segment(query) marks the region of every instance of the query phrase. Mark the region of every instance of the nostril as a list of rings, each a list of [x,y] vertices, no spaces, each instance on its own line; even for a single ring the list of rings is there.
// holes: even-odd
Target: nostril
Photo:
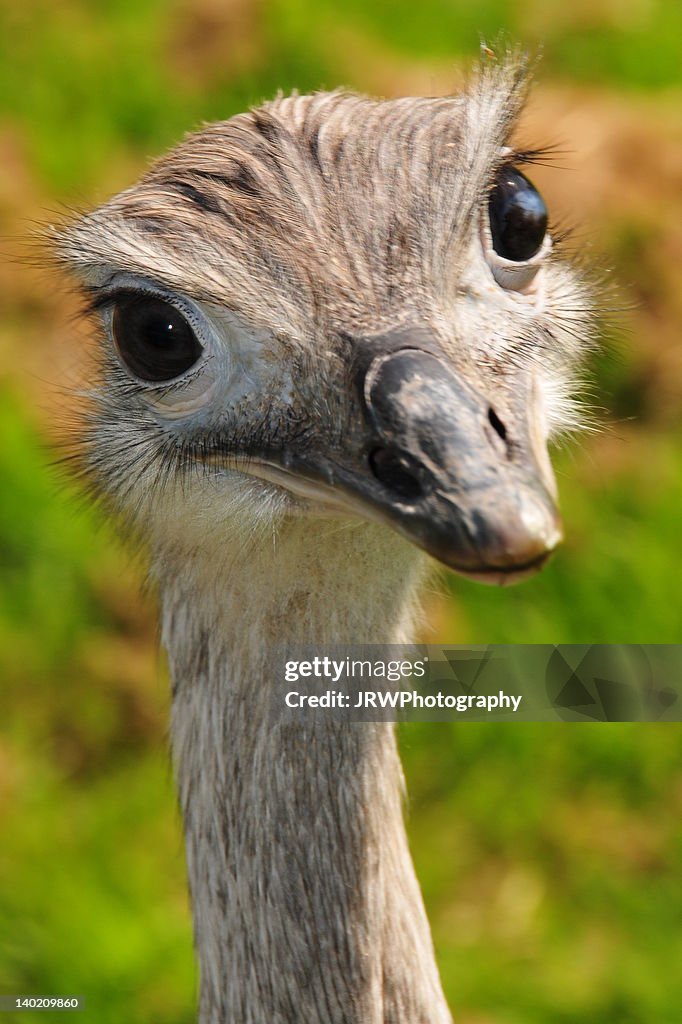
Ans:
[[[397,451],[386,448],[377,448],[369,454],[369,464],[372,471],[377,480],[399,497],[410,500],[414,500],[422,496],[423,488],[417,474],[417,469],[408,457]]]
[[[499,437],[506,443],[507,439],[507,429],[493,408],[489,406],[488,413],[488,419],[491,425]]]

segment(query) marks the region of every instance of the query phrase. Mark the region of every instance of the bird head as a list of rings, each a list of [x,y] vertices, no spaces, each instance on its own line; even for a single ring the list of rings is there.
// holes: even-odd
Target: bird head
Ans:
[[[101,494],[150,535],[179,526],[205,536],[230,523],[253,525],[292,516],[360,517],[392,528],[452,569],[491,582],[506,582],[539,568],[560,540],[561,528],[547,443],[571,419],[573,379],[591,331],[591,301],[578,273],[554,251],[544,200],[521,168],[524,158],[508,142],[525,94],[525,70],[513,62],[482,70],[462,96],[380,101],[340,92],[288,97],[194,133],[151,168],[137,184],[59,232],[59,253],[76,272],[101,325],[101,371],[83,431],[83,462]]]

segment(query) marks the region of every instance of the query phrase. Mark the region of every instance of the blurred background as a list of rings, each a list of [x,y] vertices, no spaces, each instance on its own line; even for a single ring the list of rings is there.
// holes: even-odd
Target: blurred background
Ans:
[[[427,640],[458,642],[671,642],[681,641],[682,375],[682,6],[678,0],[392,0],[0,0],[0,712],[0,993],[83,994],[89,1003],[83,1019],[101,1024],[188,1024],[193,1018],[195,984],[180,829],[166,747],[168,684],[157,652],[154,604],[140,596],[141,574],[108,530],[51,469],[49,448],[65,417],[62,392],[86,342],[72,294],[26,255],[21,238],[68,207],[89,207],[134,181],[149,160],[204,120],[227,117],[281,90],[308,90],[342,85],[385,95],[443,93],[458,88],[480,45],[501,32],[543,53],[530,106],[518,136],[523,143],[559,145],[554,165],[532,169],[557,221],[576,227],[570,245],[597,266],[609,266],[626,311],[595,364],[593,394],[604,427],[555,454],[568,540],[544,574],[518,588],[496,591],[452,577],[429,594]],[[410,794],[409,829],[446,987],[458,1024],[672,1024],[682,1019],[682,726],[672,725],[447,725],[405,726],[401,737]]]

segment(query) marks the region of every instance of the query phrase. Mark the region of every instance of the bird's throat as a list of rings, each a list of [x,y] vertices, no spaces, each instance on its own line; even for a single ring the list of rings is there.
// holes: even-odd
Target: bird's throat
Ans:
[[[173,572],[171,553],[157,555],[156,568],[162,598],[163,634],[173,681],[173,751],[184,823],[200,978],[201,1024],[443,1024],[450,1020],[438,980],[428,926],[408,850],[402,818],[402,776],[392,727],[385,723],[349,723],[320,719],[291,724],[272,716],[274,648],[283,641],[311,644],[404,641],[408,636],[421,566],[415,550],[377,526],[318,523],[316,537],[310,523],[295,521],[281,528],[276,540],[227,553],[222,566],[194,551],[190,571]]]

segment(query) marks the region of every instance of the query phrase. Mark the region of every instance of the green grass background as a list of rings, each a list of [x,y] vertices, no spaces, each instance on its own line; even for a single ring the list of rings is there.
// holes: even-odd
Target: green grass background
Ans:
[[[676,340],[680,330],[682,145],[682,6],[675,0],[522,0],[419,0],[189,0],[165,4],[158,0],[1,0],[0,10],[0,355],[0,992],[77,993],[87,998],[84,1020],[99,1024],[183,1024],[193,1019],[195,984],[180,832],[165,744],[167,700],[165,675],[155,654],[154,610],[137,595],[140,575],[102,522],[56,481],[45,451],[53,432],[42,398],[60,378],[58,352],[74,350],[68,298],[57,296],[49,276],[12,260],[18,237],[62,203],[89,205],[132,181],[146,161],[202,120],[228,116],[278,90],[346,86],[400,91],[406,81],[440,82],[475,57],[480,37],[495,38],[502,30],[531,47],[544,46],[538,93],[574,97],[582,109],[599,111],[590,128],[598,135],[623,119],[624,142],[612,180],[635,185],[584,228],[599,259],[605,253],[631,307],[615,350],[595,365],[596,403],[614,410],[603,434],[556,456],[569,542],[547,571],[521,588],[497,591],[451,578],[430,601],[431,638],[463,642],[675,642],[682,639],[680,510],[682,506],[682,406]],[[674,1024],[682,1019],[682,733],[678,725],[451,725],[406,726],[401,736],[410,795],[409,828],[448,996],[459,1024]],[[589,176],[570,184],[568,208],[589,202]]]

